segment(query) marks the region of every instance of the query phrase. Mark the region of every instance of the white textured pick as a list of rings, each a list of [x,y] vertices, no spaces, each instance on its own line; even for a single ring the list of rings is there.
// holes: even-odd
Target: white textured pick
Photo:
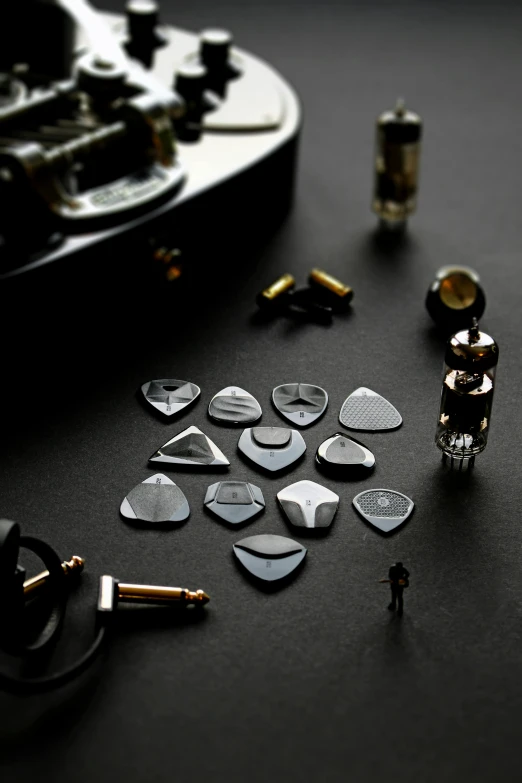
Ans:
[[[239,387],[235,386],[230,386],[223,389],[214,396],[210,402],[208,410],[209,416],[217,421],[226,424],[241,424],[254,423],[260,419],[262,414],[261,406],[255,398],[250,393]]]
[[[190,511],[188,501],[181,489],[169,478],[162,474],[155,474],[134,487],[124,499],[120,507],[120,513],[125,517],[132,520],[139,520],[151,523],[179,522],[188,518]]]
[[[412,513],[414,506],[413,501],[405,495],[396,491],[387,489],[373,489],[359,493],[352,501],[354,506],[364,519],[382,532],[389,533],[405,522]]]
[[[384,431],[398,428],[402,423],[402,417],[395,407],[385,398],[373,391],[365,387],[359,387],[344,402],[341,409],[339,419],[342,425],[350,429],[364,431]]]

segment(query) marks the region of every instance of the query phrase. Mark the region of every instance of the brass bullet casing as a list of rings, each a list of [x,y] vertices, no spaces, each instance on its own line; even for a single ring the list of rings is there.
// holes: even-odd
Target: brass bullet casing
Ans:
[[[267,310],[276,310],[281,309],[287,306],[288,300],[287,296],[291,290],[295,287],[295,280],[293,276],[288,273],[285,273],[267,288],[257,294],[256,301],[257,305],[262,309]]]
[[[98,612],[113,612],[117,607],[118,603],[140,603],[160,605],[165,604],[170,604],[202,606],[209,602],[210,598],[203,590],[191,591],[185,588],[133,584],[120,582],[112,576],[104,575],[100,579],[98,602]]]
[[[34,597],[46,584],[49,577],[49,571],[45,570],[39,574],[25,581],[23,586],[25,599]],[[61,565],[66,576],[74,575],[78,575],[82,572],[85,565],[85,561],[82,557],[74,555],[69,561],[64,561]]]
[[[486,302],[485,295],[481,285],[479,275],[470,267],[446,266],[438,270],[436,277],[428,291],[425,304],[430,315],[439,328],[448,334],[464,329],[472,324],[473,318],[479,319],[485,310]]]
[[[372,209],[380,217],[382,227],[389,229],[400,230],[404,228],[407,217],[415,212],[417,204],[417,198],[422,129],[422,121],[419,115],[406,109],[404,102],[399,98],[394,109],[383,113],[377,118],[376,129],[375,170]]]
[[[311,269],[309,277],[309,283],[313,291],[315,297],[322,303],[332,308],[333,312],[344,312],[348,310],[354,294],[353,289],[328,273],[318,268]]]

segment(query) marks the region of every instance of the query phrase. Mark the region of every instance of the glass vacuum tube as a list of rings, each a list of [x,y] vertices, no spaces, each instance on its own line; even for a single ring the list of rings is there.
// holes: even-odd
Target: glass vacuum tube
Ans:
[[[443,453],[443,460],[451,459],[451,467],[456,467],[460,470],[473,466],[475,456],[486,448],[490,427],[496,368],[498,361],[499,349],[497,344],[490,336],[479,330],[477,320],[473,318],[473,324],[469,329],[458,332],[448,341],[446,350],[439,419],[437,425],[435,441],[437,446]]]
[[[381,224],[384,228],[400,230],[405,227],[407,217],[416,210],[420,153],[420,143],[422,132],[422,121],[418,114],[405,109],[404,100],[398,99],[395,109],[383,113],[377,118],[376,135],[375,170],[374,191],[372,209],[381,218]]]

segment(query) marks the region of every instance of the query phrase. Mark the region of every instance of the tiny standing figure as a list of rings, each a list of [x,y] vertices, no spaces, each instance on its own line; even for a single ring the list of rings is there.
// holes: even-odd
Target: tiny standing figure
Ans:
[[[398,617],[403,615],[403,590],[409,586],[409,571],[403,566],[402,562],[398,562],[390,567],[388,575],[388,579],[383,579],[379,581],[382,583],[389,583],[391,588],[392,600],[388,607],[391,612],[397,610]]]

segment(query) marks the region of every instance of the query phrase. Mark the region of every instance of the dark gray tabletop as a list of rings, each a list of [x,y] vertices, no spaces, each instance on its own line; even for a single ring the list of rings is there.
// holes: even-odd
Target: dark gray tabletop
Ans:
[[[295,209],[279,232],[263,247],[245,247],[242,274],[213,298],[194,291],[192,302],[180,310],[134,306],[100,330],[95,308],[88,323],[64,325],[64,338],[41,346],[36,323],[33,343],[21,345],[16,373],[6,366],[0,465],[1,515],[19,521],[25,532],[46,537],[65,558],[80,553],[89,565],[72,599],[56,666],[73,659],[91,640],[98,576],[106,572],[126,581],[203,588],[212,598],[202,617],[175,618],[153,610],[120,611],[109,652],[80,682],[42,698],[0,697],[2,751],[9,781],[46,780],[210,783],[389,780],[510,782],[519,778],[522,692],[521,631],[521,469],[517,456],[521,439],[519,346],[521,263],[520,212],[522,9],[514,3],[396,3],[326,4],[281,2],[213,4],[203,0],[186,7],[165,7],[164,20],[190,30],[213,24],[231,27],[239,45],[266,58],[296,86],[303,100],[305,117]],[[444,345],[431,326],[422,300],[438,266],[462,263],[473,266],[482,277],[489,303],[481,326],[501,344],[490,443],[470,476],[445,474],[434,442]],[[190,423],[200,427],[232,461],[227,477],[250,481],[263,489],[267,512],[242,531],[227,530],[202,510],[205,489],[220,478],[210,473],[168,473],[183,489],[193,510],[188,523],[173,531],[135,529],[119,517],[119,504],[132,487],[156,471],[146,459],[168,439]],[[307,458],[283,478],[266,477],[237,454],[238,430],[218,426],[206,417],[207,402],[222,388],[234,383],[252,393],[263,407],[262,426],[283,424],[269,401],[274,386],[293,380],[318,384],[331,395],[327,414],[306,432]],[[377,243],[370,203],[374,118],[401,94],[425,120],[419,212],[411,221],[407,241],[393,251]],[[396,432],[357,436],[377,455],[374,477],[355,483],[320,477],[312,459],[320,442],[340,429],[337,419],[342,400],[358,386],[368,386],[388,398],[402,414],[405,424]],[[253,317],[255,292],[286,270],[303,280],[313,265],[323,266],[355,288],[353,312],[327,327],[281,320],[263,324]],[[290,535],[309,547],[304,568],[284,590],[266,594],[247,581],[233,560],[232,543],[256,532]],[[275,501],[276,492],[299,479],[317,480],[341,495],[340,510],[328,535],[314,538],[290,531]],[[361,521],[350,503],[355,494],[370,487],[389,487],[415,499],[414,516],[392,537],[384,538]],[[201,385],[201,400],[174,423],[163,424],[139,403],[135,392],[145,380],[172,376]],[[402,622],[387,613],[388,589],[377,582],[399,558],[412,574]]]

